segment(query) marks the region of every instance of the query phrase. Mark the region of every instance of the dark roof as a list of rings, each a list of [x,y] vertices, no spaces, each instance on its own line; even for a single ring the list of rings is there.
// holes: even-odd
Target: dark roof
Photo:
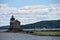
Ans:
[[[15,20],[15,22],[19,22],[21,21]]]
[[[10,20],[13,20],[11,21],[15,20],[15,19],[13,15]]]

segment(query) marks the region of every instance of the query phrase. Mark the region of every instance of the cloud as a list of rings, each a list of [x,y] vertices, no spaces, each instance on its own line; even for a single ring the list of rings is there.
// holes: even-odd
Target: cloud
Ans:
[[[50,6],[49,18],[49,19],[53,20],[60,19],[60,4],[55,4]]]
[[[12,8],[5,4],[0,4],[0,13],[5,13],[3,14],[12,13],[41,13],[48,12],[48,8],[46,6],[40,5],[29,6],[25,6],[20,8]]]
[[[0,24],[3,25],[9,25],[9,21],[11,17],[11,15],[15,15],[13,16],[20,21],[21,21],[21,24],[27,24],[36,22],[44,20],[56,20],[60,19],[60,4],[53,4],[48,6],[42,5],[36,5],[26,6],[18,8],[14,7],[10,7],[6,4],[0,4]]]

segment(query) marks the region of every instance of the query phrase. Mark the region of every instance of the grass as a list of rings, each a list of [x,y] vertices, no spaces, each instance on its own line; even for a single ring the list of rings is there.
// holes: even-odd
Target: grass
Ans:
[[[45,31],[33,31],[33,34],[37,35],[41,35],[50,36],[60,36],[60,31],[56,31],[48,30],[50,31],[47,30]]]
[[[32,30],[33,31],[26,30],[28,31],[20,30],[17,30],[13,31],[6,31],[9,32],[22,32],[23,33],[36,35],[43,36],[60,36],[60,30],[42,30],[38,31],[34,30],[36,31]]]

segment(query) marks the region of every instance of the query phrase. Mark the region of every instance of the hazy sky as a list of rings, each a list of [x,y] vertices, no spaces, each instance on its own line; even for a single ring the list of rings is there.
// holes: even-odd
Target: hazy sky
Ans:
[[[11,15],[15,15],[13,16],[20,21],[21,21],[22,26],[23,25],[33,23],[40,21],[47,20],[56,20],[60,19],[60,0],[0,0],[0,26],[9,25],[10,20],[11,16]]]

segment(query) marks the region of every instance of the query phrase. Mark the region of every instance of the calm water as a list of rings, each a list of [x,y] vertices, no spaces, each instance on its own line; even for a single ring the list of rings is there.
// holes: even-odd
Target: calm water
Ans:
[[[60,39],[59,35],[58,37],[54,36],[38,36],[26,34],[20,33],[0,33],[0,40],[60,40]]]

